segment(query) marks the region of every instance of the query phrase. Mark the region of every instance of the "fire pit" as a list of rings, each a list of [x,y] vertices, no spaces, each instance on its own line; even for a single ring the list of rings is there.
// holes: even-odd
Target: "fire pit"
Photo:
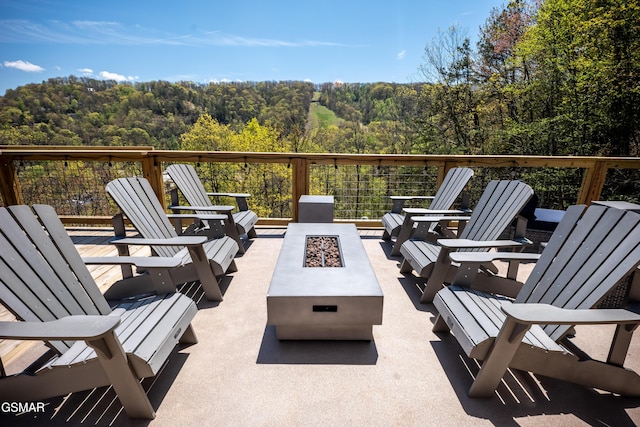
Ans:
[[[383,295],[355,226],[351,224],[292,223],[288,227],[267,296],[268,325],[275,325],[278,339],[327,339],[372,340],[372,325],[382,323]]]

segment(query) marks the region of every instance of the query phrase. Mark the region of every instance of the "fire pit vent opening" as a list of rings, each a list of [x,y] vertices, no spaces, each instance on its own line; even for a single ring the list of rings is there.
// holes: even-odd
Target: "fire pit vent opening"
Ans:
[[[338,236],[306,236],[305,254],[304,267],[344,267],[344,264]]]

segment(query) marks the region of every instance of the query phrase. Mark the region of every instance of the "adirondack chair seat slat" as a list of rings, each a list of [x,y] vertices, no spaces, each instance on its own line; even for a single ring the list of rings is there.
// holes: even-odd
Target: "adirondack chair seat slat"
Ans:
[[[422,277],[428,277],[433,269],[434,263],[437,259],[441,248],[436,244],[425,241],[413,240],[404,243],[401,248],[401,252],[406,262],[411,265],[418,275]]]
[[[401,213],[387,212],[389,213],[385,213],[381,219],[383,226],[387,232],[391,236],[395,236],[398,232],[404,221],[405,215]]]
[[[162,295],[142,298],[133,303],[129,302],[114,304],[114,311],[108,315],[120,317],[121,322],[116,329],[116,334],[124,350],[137,360],[138,364],[148,359],[137,353],[137,345],[141,343],[149,331],[153,331],[157,339],[172,335],[154,323],[168,315],[168,318],[190,315],[193,308],[189,305],[193,302],[183,295],[175,294]],[[96,358],[95,351],[83,341],[76,341],[69,350],[48,366],[70,366],[81,363],[85,363],[89,360]],[[149,372],[153,372],[148,368],[138,369],[149,377]],[[172,308],[177,302],[181,302],[176,308]],[[141,340],[139,337],[141,332],[143,336]],[[138,332],[138,338],[133,337]],[[156,343],[163,342],[156,340]],[[176,312],[168,313],[172,310]]]
[[[131,365],[139,378],[144,378],[156,375],[177,343],[180,335],[188,326],[191,320],[195,316],[197,309],[190,298],[177,293],[175,294],[154,296],[149,298],[141,304],[122,303],[114,305],[114,314],[120,313],[121,323],[116,329],[116,334],[119,339]],[[62,368],[67,369],[76,364],[88,363],[97,358],[94,350],[83,341],[77,341],[71,348],[62,355],[51,361],[44,368],[49,369]]]
[[[509,298],[453,285],[442,289],[436,296],[433,303],[439,313],[445,320],[468,357],[480,360],[484,360],[503,324],[506,316],[500,307],[504,304],[513,304]],[[523,338],[523,342],[533,347],[537,347],[546,352],[554,352],[566,353],[567,349],[550,338],[539,325],[533,325]]]
[[[258,216],[252,211],[241,211],[232,214],[235,222],[238,227],[241,234],[246,234],[257,224],[258,220]]]

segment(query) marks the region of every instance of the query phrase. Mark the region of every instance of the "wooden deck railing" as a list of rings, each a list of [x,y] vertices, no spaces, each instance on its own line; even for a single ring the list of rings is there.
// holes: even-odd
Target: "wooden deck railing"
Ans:
[[[640,169],[640,158],[516,156],[395,155],[375,154],[299,153],[214,152],[204,151],[171,151],[155,150],[151,147],[73,147],[51,146],[0,146],[0,166],[1,204],[8,205],[25,203],[16,167],[23,162],[36,161],[69,162],[73,161],[92,162],[130,162],[138,164],[144,177],[148,179],[159,198],[166,205],[166,198],[162,172],[164,163],[192,162],[196,163],[285,164],[291,167],[291,201],[297,201],[302,194],[309,194],[311,165],[355,165],[436,167],[438,171],[437,183],[440,183],[448,169],[459,166],[468,166],[474,168],[566,168],[583,169],[582,182],[575,203],[589,203],[600,198],[609,169]],[[283,223],[297,219],[297,203],[291,203],[292,219],[282,219]],[[83,218],[84,222],[101,222],[107,218]],[[70,222],[79,222],[71,218],[64,218]]]

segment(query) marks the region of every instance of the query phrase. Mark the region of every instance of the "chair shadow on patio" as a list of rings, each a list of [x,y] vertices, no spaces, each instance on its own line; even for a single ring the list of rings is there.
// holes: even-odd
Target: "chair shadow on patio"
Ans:
[[[402,259],[401,255],[392,255],[392,253],[393,243],[388,241],[381,241],[379,244],[387,259],[391,260],[395,260],[399,262],[398,266],[399,268],[401,261],[402,263]]]
[[[222,303],[219,301],[212,301],[207,299],[200,282],[197,281],[188,283],[179,288],[180,292],[192,298],[196,304],[199,310],[204,309],[208,309],[217,307]],[[226,275],[219,278],[219,285],[222,295],[224,296],[229,288],[233,280],[233,275]]]
[[[19,425],[24,427],[37,426],[63,426],[76,425],[109,426],[125,425],[144,426],[149,425],[153,420],[129,419],[111,386],[102,387],[44,400],[45,408],[44,413],[27,413],[16,415],[0,412],[0,425]],[[157,411],[161,406],[165,397],[190,354],[179,351],[184,347],[180,346],[174,350],[168,361],[155,377],[148,377],[140,382],[153,407]]]
[[[378,353],[374,340],[368,341],[333,341],[303,340],[281,341],[276,338],[275,326],[266,326],[257,359],[256,364],[315,364],[338,365],[376,365],[378,357]]]
[[[398,277],[398,281],[411,301],[417,311],[426,312],[431,312],[437,315],[437,312],[433,306],[433,304],[429,304],[421,303],[420,300],[426,281],[426,279],[409,275],[405,275],[404,277]]]
[[[465,412],[470,416],[490,420],[494,425],[507,426],[528,425],[519,423],[519,418],[544,415],[548,417],[547,425],[554,425],[554,415],[563,416],[556,419],[566,422],[568,413],[576,418],[573,424],[629,426],[636,425],[627,412],[626,408],[636,408],[640,406],[640,398],[625,398],[606,392],[601,392],[563,381],[535,375],[528,372],[509,369],[502,382],[491,398],[487,399],[470,398],[467,393],[480,368],[479,361],[468,358],[451,335],[441,335],[439,340],[431,341],[431,345]]]

